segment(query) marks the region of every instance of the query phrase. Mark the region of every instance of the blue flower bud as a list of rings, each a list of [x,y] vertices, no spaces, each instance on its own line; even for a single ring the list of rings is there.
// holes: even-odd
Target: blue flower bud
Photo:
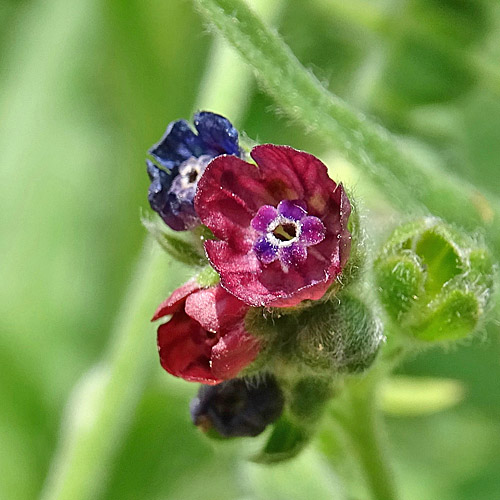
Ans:
[[[283,410],[284,402],[283,394],[274,376],[267,375],[259,378],[239,378],[226,381],[214,386],[201,386],[197,397],[192,400],[190,407],[193,422],[204,431],[214,430],[222,437],[256,436],[264,431],[268,425],[278,419]]]
[[[489,251],[478,240],[451,227],[438,218],[427,217],[417,220],[396,229],[381,251],[373,266],[380,300],[390,318],[398,325],[398,329],[419,340],[430,341],[456,340],[465,337],[477,328],[489,307],[493,290],[495,268]]]

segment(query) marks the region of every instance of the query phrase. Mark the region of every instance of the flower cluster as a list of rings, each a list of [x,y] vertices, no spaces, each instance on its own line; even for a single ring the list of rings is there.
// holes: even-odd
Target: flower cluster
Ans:
[[[158,329],[158,347],[162,367],[168,372],[189,381],[215,386],[214,390],[202,389],[192,412],[194,422],[204,428],[210,413],[210,424],[223,435],[252,435],[262,430],[280,414],[283,404],[267,405],[268,399],[282,399],[273,376],[273,358],[280,366],[290,362],[285,356],[276,354],[283,345],[293,342],[299,345],[308,329],[308,313],[302,313],[323,303],[329,312],[335,301],[329,301],[330,291],[338,292],[351,249],[351,235],[348,226],[352,207],[343,186],[330,179],[326,166],[315,156],[289,147],[266,144],[256,146],[247,154],[239,144],[238,132],[226,118],[209,112],[198,112],[194,117],[195,133],[183,119],[170,123],[162,140],[148,151],[155,162],[147,160],[147,170],[150,178],[149,199],[151,206],[171,229],[192,235],[209,234],[203,241],[207,267],[216,278],[210,286],[195,277],[175,291],[158,308],[152,320],[169,317]],[[296,314],[282,331],[255,326],[270,319],[274,325],[285,325],[272,319]],[[247,382],[255,374],[269,381],[252,387]],[[370,354],[373,358],[381,336],[379,332]],[[221,417],[214,408],[219,408],[224,400],[225,416]],[[332,361],[324,362],[325,367],[338,366]],[[321,345],[307,338],[310,345]],[[328,324],[324,332],[334,331]],[[326,351],[318,355],[333,357]],[[238,413],[235,408],[246,408]]]

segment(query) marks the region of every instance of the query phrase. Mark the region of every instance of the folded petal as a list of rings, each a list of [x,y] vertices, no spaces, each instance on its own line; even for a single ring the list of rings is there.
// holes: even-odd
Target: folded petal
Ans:
[[[251,335],[245,330],[243,322],[240,322],[228,333],[220,337],[219,342],[212,348],[211,367],[213,376],[217,378],[225,380],[233,378],[244,368],[257,358],[260,348],[259,340]]]
[[[147,172],[151,182],[148,191],[148,200],[153,210],[159,212],[163,212],[168,202],[168,192],[170,188],[173,177],[153,164],[150,160],[146,160]]]
[[[170,169],[193,156],[198,157],[204,153],[203,142],[192,130],[188,123],[184,120],[179,120],[170,123],[162,139],[149,150],[149,154],[161,165],[168,169]]]
[[[184,307],[185,301],[188,296],[195,291],[201,289],[196,280],[191,280],[175,290],[157,309],[151,321],[154,321],[167,315],[172,314],[183,309]]]
[[[237,299],[219,286],[200,290],[193,293],[187,297],[185,307],[185,312],[205,329],[212,332],[219,332],[226,330],[239,321],[243,320],[248,309],[247,305]]]
[[[161,365],[168,372],[175,376],[180,377],[186,380],[206,384],[215,384],[223,381],[213,374],[210,364],[211,353],[210,338],[207,343],[203,341],[206,331],[195,321],[182,311],[178,311],[171,320],[158,328],[158,346]]]
[[[214,113],[202,111],[204,112],[199,112],[194,115],[194,124],[202,141],[205,143],[206,147],[211,149],[216,153],[212,156],[223,154],[236,155],[238,156],[240,152],[238,144],[238,133],[234,126],[227,119],[220,115]]]

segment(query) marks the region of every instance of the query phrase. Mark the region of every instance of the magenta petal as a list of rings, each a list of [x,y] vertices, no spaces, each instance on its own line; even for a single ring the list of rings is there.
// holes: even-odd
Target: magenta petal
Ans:
[[[339,233],[340,247],[340,265],[342,269],[344,267],[349,257],[351,245],[351,235],[348,229],[348,221],[351,211],[351,205],[343,187],[340,183],[338,189],[340,192],[340,223],[341,229]]]
[[[302,245],[295,243],[295,244],[285,247],[279,249],[278,253],[281,264],[286,273],[291,266],[297,266],[304,262],[307,258],[307,252],[306,248]]]
[[[258,239],[253,248],[259,260],[264,264],[269,264],[275,261],[278,257],[278,249],[268,240],[266,236],[262,236],[262,237]]]
[[[251,154],[258,166],[246,163],[234,157],[221,156],[211,162],[199,182],[195,206],[202,220],[221,241],[210,240],[205,242],[207,256],[221,278],[221,286],[249,306],[290,307],[305,299],[318,300],[341,271],[349,255],[350,235],[347,226],[350,210],[349,202],[342,187],[329,178],[326,166],[313,156],[286,146],[262,145],[253,149]],[[267,232],[271,221],[275,219],[275,206],[284,219],[299,220],[301,225],[297,241],[290,245],[276,242],[274,246],[279,249],[278,260],[268,241],[260,236]],[[215,320],[211,317],[206,325]]]
[[[270,223],[274,221],[278,215],[278,212],[275,207],[269,205],[265,205],[260,207],[257,213],[251,222],[252,227],[258,232],[265,233]]]
[[[279,200],[302,200],[306,202],[308,214],[322,217],[328,209],[327,201],[336,188],[336,184],[328,175],[327,167],[317,158],[310,154],[285,146],[277,146],[269,144],[257,146],[252,150],[251,155],[259,166],[268,181],[273,182],[278,186],[285,184],[288,188],[281,188],[276,196],[280,196]]]
[[[305,209],[296,202],[288,200],[282,200],[278,206],[278,210],[279,214],[288,219],[300,221],[308,213]]]
[[[203,224],[209,227],[217,238],[228,241],[242,252],[246,252],[251,248],[254,231],[251,226],[251,222],[261,205],[272,205],[274,200],[270,194],[258,168],[234,156],[219,156],[210,163],[198,182],[195,200],[195,209]]]
[[[324,225],[318,217],[309,216],[304,218],[301,222],[301,230],[300,241],[309,246],[314,245],[322,241],[325,237],[326,230]]]

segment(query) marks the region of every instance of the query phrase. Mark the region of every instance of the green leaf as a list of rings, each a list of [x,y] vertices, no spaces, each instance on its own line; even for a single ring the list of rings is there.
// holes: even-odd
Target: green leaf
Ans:
[[[205,265],[207,261],[204,255],[200,253],[194,244],[180,237],[173,235],[167,227],[163,223],[149,219],[143,217],[142,222],[148,231],[162,248],[173,258],[179,262],[191,266],[201,266]]]

